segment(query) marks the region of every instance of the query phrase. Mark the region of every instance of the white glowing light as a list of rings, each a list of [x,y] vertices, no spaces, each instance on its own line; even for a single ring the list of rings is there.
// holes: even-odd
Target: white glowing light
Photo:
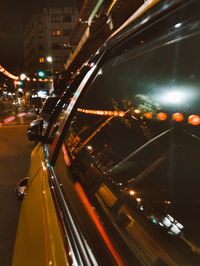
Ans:
[[[44,170],[46,170],[46,166],[44,162],[42,162],[43,171]]]
[[[182,23],[178,23],[173,27],[178,28],[180,28],[182,25]]]
[[[88,151],[89,150],[92,150],[92,146],[87,146]]]
[[[26,78],[26,74],[22,73],[20,76],[21,81],[22,80],[25,80]]]
[[[139,109],[135,109],[134,112],[138,114],[141,112]]]
[[[54,59],[50,56],[47,57],[47,62],[51,63],[53,60]]]
[[[181,103],[184,99],[184,94],[182,92],[178,91],[170,91],[172,92],[168,92],[164,97],[165,102],[170,102],[168,103],[174,104]]]
[[[170,221],[166,216],[163,220],[163,224],[167,227],[170,227],[172,223]]]
[[[173,225],[170,229],[173,233],[178,234],[182,231],[175,225]]]
[[[183,229],[183,225],[177,222],[176,224],[178,228]]]
[[[101,68],[98,73],[98,75],[102,75],[103,74],[103,70]]]
[[[38,97],[41,97],[42,98],[47,96],[47,92],[45,91],[44,91],[41,90],[37,92]]]

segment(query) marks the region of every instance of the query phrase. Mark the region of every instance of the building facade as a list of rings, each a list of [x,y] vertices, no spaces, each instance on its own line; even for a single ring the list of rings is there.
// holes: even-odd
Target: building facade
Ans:
[[[69,47],[65,45],[70,34],[75,21],[78,15],[77,10],[74,6],[69,6],[67,7],[49,7],[43,8],[33,13],[30,17],[26,24],[24,34],[24,59],[25,71],[28,77],[33,78],[38,78],[38,74],[41,70],[44,73],[46,78],[52,78],[56,73],[61,71],[71,51]]]

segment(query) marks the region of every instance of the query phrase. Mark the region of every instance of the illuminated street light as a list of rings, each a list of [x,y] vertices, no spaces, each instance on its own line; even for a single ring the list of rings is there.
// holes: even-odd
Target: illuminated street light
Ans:
[[[22,73],[20,76],[21,81],[22,80],[25,80],[27,78],[26,75],[27,74]]]
[[[53,59],[52,56],[49,56],[45,59],[47,59],[47,62],[52,63]]]
[[[184,93],[180,91],[170,91],[172,92],[168,92],[165,96],[165,101],[166,101],[173,104],[177,104],[182,102],[184,98]]]

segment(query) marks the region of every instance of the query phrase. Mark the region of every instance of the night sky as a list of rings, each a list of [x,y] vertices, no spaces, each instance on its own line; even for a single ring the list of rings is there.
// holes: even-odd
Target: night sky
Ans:
[[[0,64],[4,67],[10,72],[15,72],[22,71],[24,63],[23,54],[23,32],[25,23],[30,13],[34,9],[36,9],[44,6],[46,1],[54,1],[52,0],[36,0],[32,1],[24,0],[6,0],[1,3],[0,10]],[[83,0],[75,0],[75,1],[79,8],[81,7]],[[69,2],[69,3],[74,0],[62,0],[66,3]]]

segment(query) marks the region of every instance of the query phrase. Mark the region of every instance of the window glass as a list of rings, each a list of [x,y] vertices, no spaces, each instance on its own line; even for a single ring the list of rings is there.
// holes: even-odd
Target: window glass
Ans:
[[[42,31],[38,31],[38,38],[43,38],[44,36],[44,32]]]
[[[51,17],[51,22],[56,23],[56,22],[60,22],[60,15],[58,14],[53,14]]]
[[[61,31],[58,29],[54,29],[56,30],[52,30],[52,36],[60,36],[61,35]]]
[[[67,36],[70,35],[71,31],[71,29],[63,29],[63,36]]]
[[[61,47],[60,43],[52,43],[52,49],[60,49]]]
[[[39,60],[40,63],[44,63],[44,57],[40,57]]]
[[[44,45],[43,44],[39,44],[38,46],[38,50],[44,50]]]
[[[54,63],[60,63],[61,61],[61,56],[54,56]]]
[[[37,17],[37,24],[42,24],[42,16],[40,15],[38,16]]]
[[[200,220],[199,206],[200,202],[199,191],[200,184],[199,173],[200,151],[200,90],[200,62],[197,58],[199,53],[200,34],[198,21],[190,22],[183,28],[181,24],[168,28],[168,19],[164,26],[159,22],[160,29],[155,40],[146,33],[140,33],[140,40],[149,39],[147,43],[143,42],[135,49],[138,36],[129,40],[120,47],[112,51],[106,62],[99,70],[98,74],[83,96],[77,104],[76,112],[67,131],[58,161],[65,160],[66,167],[58,171],[58,177],[63,185],[62,189],[67,196],[67,189],[64,185],[67,171],[75,184],[80,184],[84,189],[89,199],[94,205],[99,217],[104,220],[104,225],[111,224],[107,229],[112,239],[116,239],[116,231],[141,262],[146,265],[197,265],[200,260],[200,237],[198,233]],[[147,30],[157,29],[158,24]],[[115,245],[121,245],[115,241]]]
[[[68,14],[64,15],[63,16],[63,22],[71,22],[72,18],[71,19],[71,15],[66,15]]]

